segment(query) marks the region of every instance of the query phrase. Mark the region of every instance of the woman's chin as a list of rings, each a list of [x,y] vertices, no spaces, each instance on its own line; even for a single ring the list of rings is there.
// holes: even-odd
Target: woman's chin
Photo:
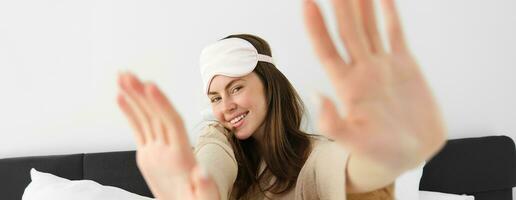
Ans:
[[[235,132],[236,138],[240,140],[245,140],[249,138],[252,135],[248,133],[244,130],[237,130],[237,132]]]

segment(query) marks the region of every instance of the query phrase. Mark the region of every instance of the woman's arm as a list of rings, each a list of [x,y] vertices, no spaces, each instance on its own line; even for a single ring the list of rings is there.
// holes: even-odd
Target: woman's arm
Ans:
[[[215,125],[208,125],[202,132],[199,138],[194,151],[195,156],[200,165],[204,167],[216,183],[219,194],[221,200],[225,199],[229,199],[229,195],[237,176],[238,169],[236,160],[232,149],[223,132],[225,131],[223,127]]]
[[[296,188],[299,187],[298,196],[302,196],[305,199],[344,199],[345,197],[349,200],[381,200],[394,199],[394,182],[392,181],[367,191],[362,191],[359,193],[349,193],[349,189],[346,189],[350,183],[347,175],[350,157],[349,153],[343,149],[340,145],[334,142],[326,141],[320,141],[315,143],[314,148],[310,156],[305,163],[299,177]],[[380,174],[378,175],[368,174],[366,178],[361,178],[364,180],[374,179],[375,180],[381,180],[375,176],[383,176]]]
[[[396,171],[388,170],[378,165],[378,163],[373,162],[357,157],[350,155],[346,169],[346,189],[347,193],[363,193],[377,190],[382,189],[390,184],[394,184],[395,180],[402,172]]]

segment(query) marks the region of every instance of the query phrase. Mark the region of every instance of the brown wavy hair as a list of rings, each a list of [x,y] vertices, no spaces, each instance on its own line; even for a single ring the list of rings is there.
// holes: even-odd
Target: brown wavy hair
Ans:
[[[281,194],[290,191],[295,186],[297,178],[311,150],[310,136],[306,133],[300,130],[301,122],[305,108],[303,103],[300,97],[286,77],[272,64],[259,61],[254,71],[260,79],[264,87],[267,104],[267,112],[263,124],[265,130],[262,139],[262,146],[258,146],[258,144],[252,136],[244,140],[240,140],[232,133],[228,134],[227,137],[233,149],[238,165],[238,173],[230,195],[231,199],[247,199],[257,191],[261,193],[269,192],[273,194]],[[270,47],[267,42],[258,36],[247,34],[231,35],[222,39],[233,38],[240,38],[249,41],[258,51],[261,54],[272,56]],[[262,159],[266,165],[264,170],[260,172],[260,166]],[[260,183],[269,183],[271,177],[274,177],[274,183],[263,185]]]

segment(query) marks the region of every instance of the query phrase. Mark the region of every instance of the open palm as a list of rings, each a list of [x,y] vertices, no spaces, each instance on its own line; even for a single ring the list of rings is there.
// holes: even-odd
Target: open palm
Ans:
[[[333,0],[338,26],[339,35],[345,45],[350,59],[344,60],[335,49],[337,44],[332,41],[318,7],[313,1],[309,0],[305,2],[305,21],[317,55],[328,73],[340,101],[346,108],[347,112],[345,117],[341,117],[337,111],[335,105],[326,97],[322,97],[322,108],[319,124],[321,129],[339,142],[353,154],[360,155],[388,168],[405,170],[415,167],[433,155],[442,147],[446,133],[440,112],[432,94],[416,62],[405,44],[404,38],[393,0],[381,0],[385,15],[390,51],[386,50],[377,29],[373,0]]]
[[[135,75],[128,73],[121,73],[118,78],[118,83],[120,88],[120,92],[117,98],[117,103],[127,118],[133,130],[136,141],[137,149],[136,159],[137,165],[154,196],[161,200],[207,200],[218,199],[219,195],[214,181],[204,172],[200,168],[196,162],[188,140],[184,126],[181,118],[163,93],[159,90],[157,86],[151,83],[142,83]]]

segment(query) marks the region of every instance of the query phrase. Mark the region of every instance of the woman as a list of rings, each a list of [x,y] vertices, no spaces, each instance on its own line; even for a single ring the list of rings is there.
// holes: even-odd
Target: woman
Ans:
[[[201,67],[206,66],[202,73],[205,84],[205,91],[212,102],[212,109],[219,123],[208,126],[195,149],[196,160],[190,146],[180,117],[162,92],[153,83],[142,83],[134,75],[126,73],[120,75],[121,94],[117,101],[134,129],[137,145],[137,163],[153,194],[159,199],[224,199],[229,198],[340,199],[370,199],[379,194],[388,194],[383,198],[392,199],[392,184],[399,175],[433,156],[443,145],[446,133],[438,108],[424,79],[405,44],[393,0],[382,0],[389,36],[390,52],[384,48],[377,31],[372,1],[335,1],[334,5],[341,38],[349,53],[349,59],[345,60],[341,58],[329,36],[317,5],[311,1],[305,1],[305,20],[317,54],[325,67],[336,90],[340,101],[348,108],[347,118],[341,118],[331,100],[321,97],[320,129],[336,142],[327,141],[323,138],[310,136],[299,130],[299,122],[303,109],[301,101],[288,82],[274,66],[267,45],[258,38],[248,35],[232,36],[217,42],[214,47],[202,52]],[[223,55],[221,49],[244,48],[244,53],[237,53],[233,56]],[[258,54],[252,60],[245,56],[254,53]],[[230,70],[227,63],[238,63]],[[206,169],[202,170],[199,165],[204,165]]]
[[[288,80],[273,64],[270,49],[266,41],[256,36],[243,34],[227,37],[205,48],[201,55],[201,70],[205,91],[210,100],[213,112],[217,119],[215,124],[204,130],[195,149],[195,154],[200,164],[207,167],[208,172],[212,174],[222,198],[226,199],[227,193],[234,199],[262,199],[266,196],[275,199],[279,198],[294,199],[294,196],[308,196],[316,185],[307,185],[308,181],[320,186],[325,184],[344,187],[344,171],[347,153],[336,154],[341,150],[317,137],[312,137],[300,130],[304,107],[299,97]],[[333,175],[341,174],[342,181],[328,177],[327,181],[318,183],[311,174],[322,176],[322,172],[333,172]],[[328,191],[322,193],[344,196],[343,189],[338,191]],[[330,164],[335,167],[318,168],[315,162]],[[293,187],[299,188],[303,187],[304,191],[295,193]],[[324,158],[330,158],[334,162],[323,161]]]

